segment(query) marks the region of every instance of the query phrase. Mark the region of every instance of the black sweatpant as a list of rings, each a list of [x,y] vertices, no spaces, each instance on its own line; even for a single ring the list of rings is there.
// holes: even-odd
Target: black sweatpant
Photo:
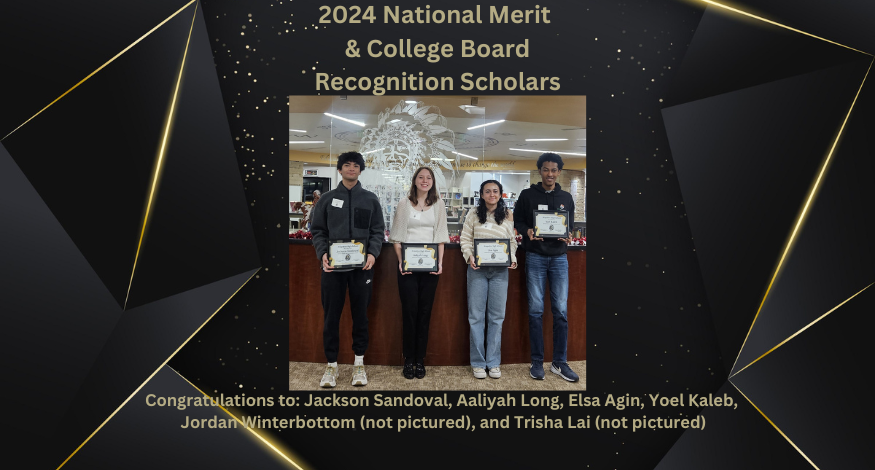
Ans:
[[[321,292],[324,315],[323,341],[325,354],[328,362],[336,362],[339,349],[339,324],[346,297],[347,288],[349,289],[350,303],[353,324],[352,349],[356,355],[364,355],[368,345],[368,325],[367,310],[372,293],[373,270],[355,270],[344,272],[323,272],[321,276]]]
[[[398,272],[398,285],[402,309],[403,331],[403,352],[406,362],[423,362],[426,354],[428,339],[430,319],[435,294],[440,276],[424,272],[419,272],[403,275]]]

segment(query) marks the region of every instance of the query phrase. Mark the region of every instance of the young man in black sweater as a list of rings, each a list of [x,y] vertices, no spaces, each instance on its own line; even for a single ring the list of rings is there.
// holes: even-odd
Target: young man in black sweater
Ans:
[[[368,346],[368,327],[367,310],[372,293],[373,267],[382,247],[385,229],[382,209],[376,195],[362,188],[358,178],[365,167],[363,156],[356,152],[347,152],[338,156],[337,169],[343,181],[334,189],[324,194],[313,210],[311,229],[316,254],[322,265],[321,291],[324,314],[323,343],[328,364],[319,385],[323,387],[334,387],[336,383],[339,342],[339,323],[348,287],[353,325],[353,349],[355,356],[352,385],[361,386],[368,384],[362,358]],[[329,264],[329,240],[367,240],[367,258],[364,268],[341,271],[333,269]]]
[[[545,374],[543,366],[544,346],[542,323],[546,282],[549,278],[553,324],[553,350],[551,371],[569,382],[578,382],[579,376],[567,365],[567,338],[568,334],[567,303],[569,284],[567,254],[567,245],[570,240],[570,232],[564,238],[548,239],[534,237],[534,210],[561,210],[568,211],[569,228],[574,219],[574,204],[572,196],[556,182],[563,166],[562,158],[556,153],[544,153],[538,158],[537,165],[542,181],[522,191],[516,203],[514,211],[514,226],[522,236],[525,253],[526,274],[529,311],[529,331],[532,363],[530,367],[530,377],[543,381]]]

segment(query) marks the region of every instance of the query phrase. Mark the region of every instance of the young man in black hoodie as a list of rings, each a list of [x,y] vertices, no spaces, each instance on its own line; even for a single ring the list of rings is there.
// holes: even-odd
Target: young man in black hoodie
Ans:
[[[321,291],[324,314],[323,343],[328,365],[320,383],[321,387],[334,387],[336,383],[339,342],[339,323],[348,287],[353,325],[353,349],[355,357],[352,385],[361,386],[368,384],[363,364],[363,356],[368,346],[367,311],[372,292],[373,266],[380,253],[384,239],[384,222],[382,210],[377,196],[363,188],[357,179],[365,167],[363,156],[356,152],[347,152],[338,156],[337,169],[343,181],[334,189],[324,194],[313,209],[311,228],[316,254],[322,265]],[[367,240],[367,259],[364,268],[339,272],[331,268],[328,258],[329,240],[352,240]]]
[[[568,210],[569,227],[574,218],[574,203],[571,195],[562,189],[556,181],[563,167],[563,162],[560,156],[554,153],[544,153],[538,158],[537,165],[542,181],[521,192],[514,209],[514,224],[518,233],[522,235],[525,257],[529,312],[529,329],[532,363],[530,367],[530,377],[543,381],[545,374],[543,366],[544,346],[542,323],[546,282],[549,278],[553,324],[553,351],[551,371],[569,382],[578,382],[579,376],[567,365],[567,338],[568,334],[567,303],[569,284],[567,254],[567,245],[570,240],[570,233],[565,238],[551,239],[538,238],[534,236],[534,210]]]

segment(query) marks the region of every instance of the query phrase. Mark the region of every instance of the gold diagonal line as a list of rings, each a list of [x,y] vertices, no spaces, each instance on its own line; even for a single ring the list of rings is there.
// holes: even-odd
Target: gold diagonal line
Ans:
[[[782,431],[777,426],[774,422],[767,417],[742,391],[730,380],[729,381],[742,396],[771,424],[793,447],[811,466],[818,470],[819,468],[791,439]]]
[[[167,143],[174,114],[188,50],[195,20],[197,16],[197,4],[195,4],[194,12],[191,25],[182,60],[169,112],[166,120],[164,132],[156,162],[140,234],[139,238],[131,275],[123,309],[126,308],[139,256],[147,225],[151,212],[153,201],[162,170]]]
[[[40,114],[62,98],[87,80],[119,57],[144,39],[159,28],[196,1],[192,0],[164,20],[139,38],[125,48],[92,72],[39,111],[14,129],[1,139],[1,141],[8,137],[20,128],[35,118]]]
[[[817,193],[818,189],[847,123],[857,100],[875,60],[873,59],[854,98],[836,137],[827,155],[822,164],[816,180],[812,185],[805,203],[797,218],[796,223],[786,243],[780,259],[771,279],[742,345],[734,362],[732,369],[734,369],[747,341],[760,312],[779,273],[787,255],[793,245],[796,236],[806,217],[811,204]]]
[[[122,402],[82,443],[64,460],[58,468],[58,470],[62,467],[111,419],[116,415],[119,410],[139,392],[141,388],[168,363],[196,334],[225,306],[255,275],[262,268],[258,268],[230,297],[187,338],[161,365]]]
[[[872,283],[867,286],[831,309],[793,334],[769,350],[747,365],[730,376],[730,378],[735,376],[761,359],[775,350],[795,337],[836,310],[855,297],[870,287],[875,283]]]
[[[257,433],[255,430],[245,425],[243,421],[232,413],[222,405],[216,404],[216,405],[239,423],[239,425],[250,432],[271,449],[283,459],[299,470],[304,470],[299,464],[295,462],[281,451],[276,445],[272,443],[266,438]],[[209,395],[205,393],[183,376],[177,371],[171,367],[168,367],[172,370],[190,385],[207,398],[212,399]]]
[[[711,0],[698,0],[711,5],[718,7],[752,18],[801,34],[827,42],[848,49],[871,56],[874,55],[839,43],[786,25],[770,20],[766,18],[749,13]]]

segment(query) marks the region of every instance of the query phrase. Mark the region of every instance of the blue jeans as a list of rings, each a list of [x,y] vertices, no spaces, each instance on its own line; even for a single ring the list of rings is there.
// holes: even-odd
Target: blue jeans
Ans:
[[[546,283],[549,279],[550,289],[551,308],[553,316],[553,352],[552,361],[559,363],[567,362],[567,338],[568,334],[567,311],[567,301],[569,289],[568,264],[566,254],[555,256],[546,256],[526,251],[526,274],[529,310],[529,325],[530,347],[532,361],[544,362],[544,344],[542,326],[542,317],[544,306]]]
[[[475,270],[469,264],[467,271],[468,319],[470,327],[470,361],[473,368],[494,368],[499,366],[501,362],[501,334],[505,313],[509,275],[507,267],[485,267]]]

